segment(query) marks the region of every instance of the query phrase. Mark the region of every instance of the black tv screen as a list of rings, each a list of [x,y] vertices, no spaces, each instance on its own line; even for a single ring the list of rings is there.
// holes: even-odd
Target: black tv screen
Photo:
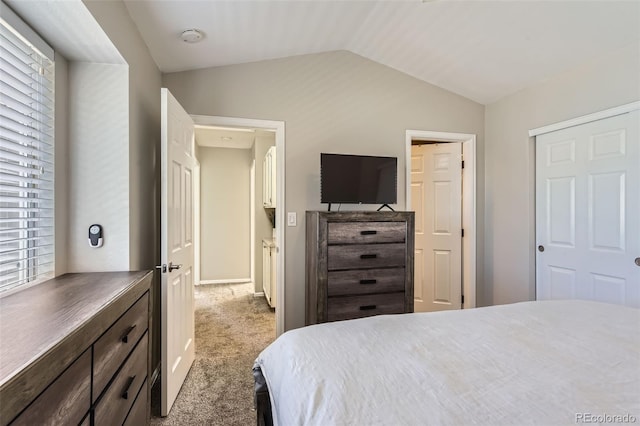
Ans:
[[[321,203],[370,204],[392,204],[397,202],[397,157],[387,157],[321,153]]]

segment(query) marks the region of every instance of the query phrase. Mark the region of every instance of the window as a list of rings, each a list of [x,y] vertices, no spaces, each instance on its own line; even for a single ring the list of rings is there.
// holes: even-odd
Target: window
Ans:
[[[53,277],[54,273],[54,74],[53,51],[3,3],[0,21],[0,294],[24,285]]]

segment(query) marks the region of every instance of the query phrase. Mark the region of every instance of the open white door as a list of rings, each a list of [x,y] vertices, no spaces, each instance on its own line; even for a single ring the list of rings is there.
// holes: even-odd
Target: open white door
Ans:
[[[191,118],[166,88],[161,90],[161,236],[161,348],[161,416],[167,416],[177,396],[195,358],[194,323],[194,222],[193,196],[194,170],[196,163],[194,148],[194,124]]]
[[[415,144],[411,148],[411,191],[412,207],[415,212],[415,264],[414,287],[414,312],[424,312],[454,309],[461,309],[462,283],[462,169],[461,161],[462,153],[462,143]]]
[[[536,136],[536,225],[537,253],[536,296],[538,300],[555,299],[589,299],[611,303],[640,307],[640,127],[639,110]]]

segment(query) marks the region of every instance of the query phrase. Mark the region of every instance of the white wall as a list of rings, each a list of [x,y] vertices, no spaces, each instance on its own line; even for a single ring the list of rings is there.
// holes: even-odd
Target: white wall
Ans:
[[[298,226],[285,228],[286,241],[285,266],[285,329],[304,326],[305,274],[305,233],[304,210],[327,209],[320,204],[319,179],[320,152],[337,152],[398,157],[398,209],[404,208],[405,202],[405,131],[409,129],[469,133],[478,135],[479,184],[483,182],[483,164],[484,106],[349,52],[338,51],[238,65],[167,74],[163,74],[163,83],[190,114],[209,115],[285,121],[286,131],[286,211],[298,212]],[[482,230],[482,214],[483,186],[479,185],[479,226]],[[479,248],[479,266],[483,262]],[[480,235],[478,247],[484,246]],[[360,206],[343,206],[357,210]],[[477,279],[481,287],[481,273]]]
[[[485,159],[486,183],[485,241],[484,245],[485,261],[484,294],[480,296],[485,304],[501,304],[535,299],[535,240],[534,191],[535,185],[534,138],[528,138],[528,130],[635,101],[640,99],[640,45],[636,43],[543,82],[487,106],[486,111]]]
[[[251,149],[214,148],[200,147],[198,156],[201,166],[201,281],[220,280],[249,279],[251,275],[250,266],[250,169],[252,160]]]
[[[262,240],[266,238],[272,238],[273,232],[273,227],[266,211],[263,206],[263,161],[267,151],[270,147],[275,145],[275,132],[257,131],[254,144],[253,151],[255,158],[255,240],[254,244],[255,252],[255,269],[254,273],[255,287],[255,292],[263,292],[262,245]]]
[[[129,142],[129,229],[129,264],[127,269],[136,270],[153,268],[160,258],[159,238],[160,216],[159,160],[161,75],[146,46],[122,1],[84,1],[87,7],[129,66],[128,80],[129,124],[128,134]]]
[[[74,62],[69,65],[69,183],[68,272],[113,271],[129,269],[129,133],[128,68],[124,65],[118,65]],[[104,246],[96,249],[90,248],[87,242],[89,226],[95,223],[103,225]]]

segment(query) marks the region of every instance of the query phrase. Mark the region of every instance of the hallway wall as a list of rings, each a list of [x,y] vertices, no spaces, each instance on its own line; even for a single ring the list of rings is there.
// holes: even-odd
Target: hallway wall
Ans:
[[[250,170],[252,159],[252,150],[246,149],[212,148],[200,147],[198,155],[201,167],[201,281],[251,279],[250,265]]]

